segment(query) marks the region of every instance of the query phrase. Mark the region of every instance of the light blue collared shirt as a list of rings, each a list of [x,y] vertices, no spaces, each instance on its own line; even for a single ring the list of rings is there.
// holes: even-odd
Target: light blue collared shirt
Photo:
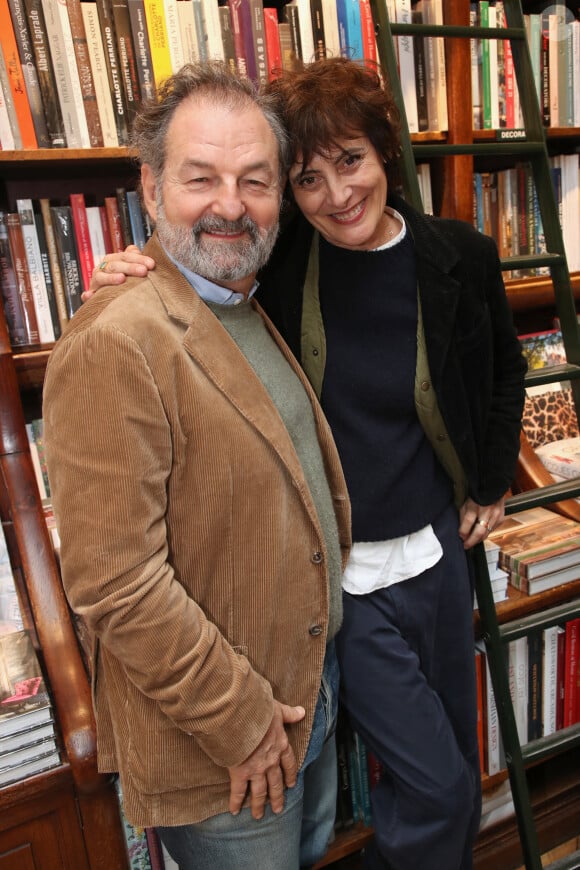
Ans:
[[[164,251],[168,257],[192,286],[204,302],[209,302],[224,305],[236,305],[251,298],[259,287],[258,282],[255,281],[247,296],[243,294],[232,291],[211,281],[188,269],[182,264],[175,260],[162,245]]]

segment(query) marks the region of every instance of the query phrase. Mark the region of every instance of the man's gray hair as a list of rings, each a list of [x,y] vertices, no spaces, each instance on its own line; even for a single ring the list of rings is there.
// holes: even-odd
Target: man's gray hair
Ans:
[[[214,61],[184,65],[179,71],[164,81],[159,90],[157,99],[145,103],[135,118],[131,139],[140,163],[150,164],[156,179],[162,178],[166,157],[166,137],[169,125],[178,106],[185,100],[193,96],[212,100],[216,105],[225,106],[231,109],[242,109],[254,105],[262,112],[277,141],[281,182],[284,178],[291,164],[291,152],[289,138],[277,111],[275,99],[261,93],[251,80],[242,77],[230,69],[226,63]]]

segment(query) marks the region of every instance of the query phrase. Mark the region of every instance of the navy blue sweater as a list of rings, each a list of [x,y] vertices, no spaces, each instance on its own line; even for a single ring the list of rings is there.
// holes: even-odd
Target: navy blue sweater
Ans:
[[[452,498],[451,486],[419,424],[414,403],[417,319],[417,287],[414,246],[408,233],[403,241],[382,251],[358,252],[335,247],[320,239],[320,298],[327,344],[327,355],[321,402],[336,441],[351,498],[354,541],[372,541],[388,539],[416,531],[435,519]]]

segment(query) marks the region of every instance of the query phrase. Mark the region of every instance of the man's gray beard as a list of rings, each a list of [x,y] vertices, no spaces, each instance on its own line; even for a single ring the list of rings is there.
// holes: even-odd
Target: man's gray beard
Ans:
[[[255,275],[268,261],[278,234],[279,226],[278,222],[264,235],[260,235],[260,230],[251,218],[244,216],[238,221],[227,221],[216,216],[207,216],[202,218],[191,227],[173,225],[167,221],[162,205],[158,201],[156,226],[160,240],[170,255],[178,262],[193,272],[217,284],[236,281]],[[214,241],[202,236],[202,232],[241,232],[246,232],[247,238],[236,241]]]

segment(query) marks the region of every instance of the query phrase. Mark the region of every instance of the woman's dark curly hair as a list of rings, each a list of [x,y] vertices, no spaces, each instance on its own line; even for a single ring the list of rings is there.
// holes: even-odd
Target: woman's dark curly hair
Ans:
[[[336,57],[313,62],[295,70],[282,71],[279,77],[267,85],[266,91],[278,98],[279,112],[290,136],[291,146],[295,157],[299,155],[305,169],[313,155],[327,153],[339,140],[351,137],[366,136],[384,161],[387,174],[395,167],[400,148],[400,115],[386,81],[382,80],[379,67],[372,62]]]

